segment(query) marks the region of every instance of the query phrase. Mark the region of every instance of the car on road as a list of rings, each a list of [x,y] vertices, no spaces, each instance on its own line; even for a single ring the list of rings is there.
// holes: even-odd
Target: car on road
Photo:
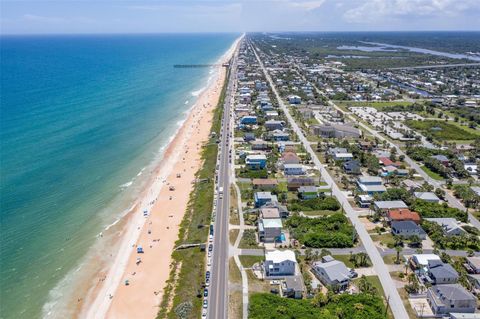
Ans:
[[[207,309],[203,309],[202,312],[202,318],[207,318]]]
[[[208,258],[207,265],[207,266],[211,266],[212,262],[212,258]]]
[[[203,303],[203,307],[204,309],[208,308],[208,300],[204,300]]]
[[[205,288],[204,291],[204,295],[203,293],[204,297],[208,297],[208,289]]]

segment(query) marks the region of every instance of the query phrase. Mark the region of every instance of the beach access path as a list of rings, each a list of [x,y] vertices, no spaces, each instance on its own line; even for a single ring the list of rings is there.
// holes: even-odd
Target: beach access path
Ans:
[[[179,227],[187,207],[196,173],[201,166],[201,154],[202,146],[208,139],[214,110],[218,102],[225,78],[226,70],[220,65],[231,58],[237,40],[220,60],[213,79],[197,100],[186,120],[165,152],[161,167],[153,173],[151,186],[145,193],[145,197],[131,218],[120,238],[121,244],[114,262],[110,267],[105,277],[100,279],[89,302],[85,302],[86,307],[80,317],[93,318],[155,318],[163,295],[163,289],[169,277],[171,258],[175,242],[178,238]],[[143,247],[144,254],[137,254],[137,246]],[[148,216],[144,217],[144,210],[148,210]],[[172,185],[174,190],[169,189]],[[127,279],[129,284],[125,285]]]

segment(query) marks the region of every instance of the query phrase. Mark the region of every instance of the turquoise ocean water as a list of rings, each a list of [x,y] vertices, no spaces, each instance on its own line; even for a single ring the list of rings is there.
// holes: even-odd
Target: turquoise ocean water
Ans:
[[[188,35],[184,35],[8,36],[0,37],[1,63],[0,138],[0,205],[0,318],[38,318],[44,316],[46,303],[55,304],[56,294],[51,293],[79,264],[102,230],[130,207],[146,182],[146,178],[154,160],[160,158],[162,148],[166,145],[202,88],[206,86],[211,70],[207,68],[174,69],[172,64],[201,64],[215,62],[230,46],[237,35],[229,34]]]

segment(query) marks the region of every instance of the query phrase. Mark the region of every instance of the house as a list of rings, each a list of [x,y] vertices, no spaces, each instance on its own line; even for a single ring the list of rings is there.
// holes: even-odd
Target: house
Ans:
[[[463,266],[466,266],[468,272],[471,273],[476,274],[480,274],[480,257],[467,257],[467,263]]]
[[[266,277],[279,276],[288,276],[295,275],[295,269],[297,264],[295,254],[293,251],[289,250],[279,251],[281,250],[275,250],[273,251],[267,251],[265,255],[264,269]]]
[[[249,142],[252,150],[268,150],[269,148],[268,142],[267,142],[263,140],[254,140]]]
[[[305,286],[303,281],[303,277],[299,275],[295,276],[289,276],[285,277],[285,279],[282,283],[281,288],[282,296],[285,297],[289,298],[300,299],[302,298],[305,291]]]
[[[274,208],[278,210],[279,214],[279,218],[286,218],[289,216],[289,212],[286,206],[284,206],[280,204],[276,201],[272,201],[262,206],[262,208]]]
[[[268,119],[273,119],[279,116],[278,112],[274,111],[266,111],[265,113],[265,117]]]
[[[397,201],[374,201],[374,209],[379,212],[383,212],[384,213],[390,211],[388,210],[401,209],[408,209],[408,207],[404,202],[400,200],[395,200]]]
[[[243,116],[241,119],[240,123],[246,125],[257,124],[257,117],[255,116]]]
[[[404,221],[412,221],[417,224],[421,223],[420,222],[420,217],[418,213],[416,212],[411,211],[408,209],[394,209],[387,212],[387,219],[391,224],[391,222]]]
[[[345,152],[347,153],[337,153],[333,154],[333,159],[336,161],[349,161],[353,159],[353,154],[351,153]]]
[[[467,277],[468,281],[472,284],[473,288],[476,290],[476,294],[477,296],[480,292],[480,274],[468,274]]]
[[[278,202],[277,196],[272,194],[269,192],[256,192],[254,195],[255,208],[256,207],[260,207],[268,203],[273,202]]]
[[[314,262],[312,266],[312,270],[314,274],[324,285],[329,286],[333,286],[337,287],[341,290],[347,289],[350,281],[350,272],[343,262],[334,259],[330,256],[324,256],[321,262]]]
[[[266,190],[270,190],[275,188],[278,184],[278,181],[275,179],[253,179],[252,181],[252,185],[254,189]]]
[[[383,185],[383,181],[380,177],[372,176],[361,176],[357,178],[357,184],[359,191],[366,193],[370,195],[374,195],[376,193],[382,193],[386,191],[385,185],[384,187]]]
[[[365,195],[357,195],[356,200],[357,203],[359,207],[364,208],[369,208],[371,204],[373,201],[373,197],[369,195]]]
[[[397,168],[400,166],[400,163],[394,162],[391,159],[387,157],[379,157],[379,163],[384,166],[393,166]]]
[[[465,233],[466,233],[465,230],[458,225],[458,221],[454,218],[425,218],[425,220],[435,223],[441,226],[443,230],[444,235],[447,236],[454,236],[461,235]]]
[[[304,186],[312,186],[316,185],[316,182],[314,178],[310,177],[287,177],[287,189],[290,191],[295,191],[299,189],[299,187]]]
[[[459,277],[458,273],[450,264],[446,264],[440,261],[435,260],[433,261],[429,261],[428,265],[428,269],[427,273],[425,277],[426,281],[432,284],[452,284],[457,283]]]
[[[264,123],[264,126],[268,131],[281,130],[283,129],[283,122],[276,120],[269,120]]]
[[[245,133],[243,138],[245,142],[254,141],[255,139],[255,134],[253,133],[248,132],[246,133]]]
[[[434,314],[439,315],[447,314],[452,312],[455,313],[474,313],[476,308],[476,298],[469,292],[459,284],[448,284],[444,285],[437,285],[430,287],[427,291],[427,296],[428,302]]]
[[[274,207],[269,207],[263,206],[260,210],[260,218],[263,219],[277,219],[281,218],[280,212],[278,208]]]
[[[410,173],[408,169],[396,169],[395,171],[395,175],[402,177],[406,177],[409,176],[409,172]]]
[[[450,319],[480,319],[480,313],[452,313],[452,312],[448,315],[450,315]]]
[[[422,240],[426,239],[426,232],[418,225],[415,222],[411,221],[395,221],[391,223],[391,231],[393,235],[402,237],[409,238],[413,236],[417,236]]]
[[[306,173],[302,165],[298,164],[285,164],[283,169],[285,175],[303,175]]]
[[[477,196],[480,196],[480,187],[478,186],[474,186],[470,187],[472,191],[474,191]]]
[[[318,197],[318,192],[317,187],[313,186],[302,186],[298,189],[299,197],[304,200],[316,198]]]
[[[267,160],[266,155],[260,154],[258,155],[248,155],[246,158],[245,162],[246,166],[250,169],[264,169],[266,166]]]
[[[430,261],[437,261],[441,262],[441,260],[439,256],[434,254],[414,254],[409,261],[413,268],[417,270],[420,274],[425,274],[428,270],[428,266]]]
[[[432,192],[414,192],[414,197],[428,202],[435,203],[437,203],[441,200]]]
[[[360,167],[360,163],[356,160],[349,160],[343,163],[343,168],[345,172],[345,173],[350,174],[357,175],[361,173]]]
[[[288,102],[291,104],[300,104],[301,102],[301,97],[296,95],[290,95],[288,98]]]
[[[262,242],[273,242],[280,241],[282,230],[283,225],[282,224],[282,220],[279,218],[269,218],[267,219],[260,219],[258,223],[258,228],[259,240]]]
[[[315,135],[320,136],[326,138],[359,138],[361,135],[361,131],[353,126],[346,124],[336,124],[329,123],[322,125],[312,125],[309,130]]]
[[[444,155],[434,155],[430,156],[430,158],[435,159],[441,162],[444,166],[448,166],[449,165],[449,161],[448,157],[447,157]]]
[[[409,179],[407,179],[402,181],[403,184],[408,190],[413,191],[411,190],[416,190],[421,188],[421,185],[419,183]]]
[[[283,164],[300,164],[301,159],[298,156],[298,155],[292,152],[284,152],[281,157],[281,160]]]
[[[289,134],[280,130],[275,130],[268,133],[268,137],[272,140],[277,141],[288,141],[289,139]]]
[[[249,93],[241,93],[239,99],[240,103],[245,103],[247,104],[251,102],[251,94]]]

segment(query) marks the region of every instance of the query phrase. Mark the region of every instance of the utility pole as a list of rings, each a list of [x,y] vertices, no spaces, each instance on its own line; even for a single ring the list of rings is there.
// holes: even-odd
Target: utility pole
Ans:
[[[384,314],[386,317],[390,304],[389,306],[390,294],[387,299],[387,305],[385,310],[385,314]]]

